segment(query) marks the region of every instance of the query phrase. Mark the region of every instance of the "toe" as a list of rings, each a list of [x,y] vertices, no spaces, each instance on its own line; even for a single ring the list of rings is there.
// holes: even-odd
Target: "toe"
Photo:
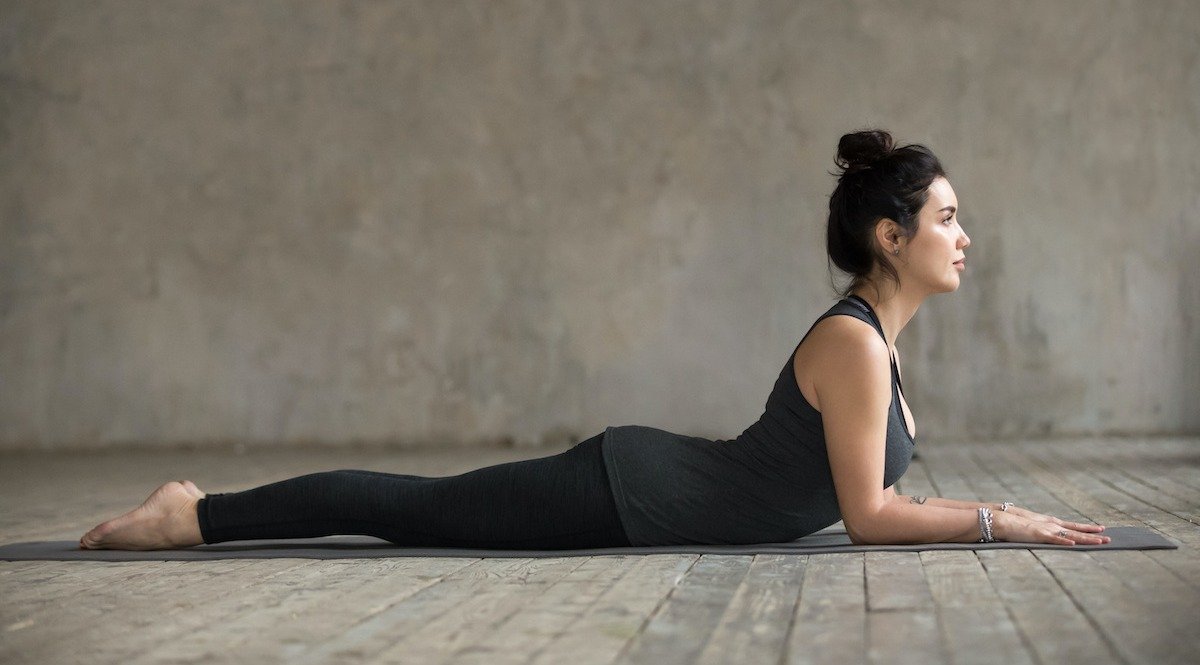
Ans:
[[[90,531],[82,537],[79,542],[81,549],[92,549],[95,547],[96,543],[95,539],[91,537],[93,533]]]

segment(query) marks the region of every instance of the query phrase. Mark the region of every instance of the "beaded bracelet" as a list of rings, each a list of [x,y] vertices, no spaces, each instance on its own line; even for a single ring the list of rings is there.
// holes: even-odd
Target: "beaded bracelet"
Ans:
[[[992,517],[992,513],[990,509],[986,507],[980,507],[978,510],[981,538],[978,542],[995,542],[992,530],[993,524]]]

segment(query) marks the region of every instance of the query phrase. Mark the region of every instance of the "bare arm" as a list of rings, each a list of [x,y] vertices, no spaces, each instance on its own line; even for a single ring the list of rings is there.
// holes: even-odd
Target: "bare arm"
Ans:
[[[850,317],[829,317],[812,332],[821,348],[812,368],[813,386],[819,401],[829,460],[841,515],[851,540],[857,544],[912,544],[942,542],[977,542],[980,538],[978,507],[995,508],[993,533],[997,539],[1024,542],[1046,542],[1062,544],[1107,542],[1107,538],[1089,534],[1104,530],[1102,526],[1078,524],[1038,515],[1042,520],[1025,517],[1012,511],[999,512],[999,505],[937,498],[899,500],[892,488],[883,488],[884,461],[891,392],[890,356],[886,345],[871,326]]]
[[[853,542],[861,544],[948,542],[971,542],[979,539],[977,515],[967,511],[932,505],[908,504],[892,500],[883,487],[887,418],[891,400],[890,356],[887,347],[871,326],[850,317],[830,317],[814,333],[821,348],[813,368],[813,384],[820,404],[830,465],[843,521]]]
[[[1090,535],[1104,531],[1104,526],[1072,522],[1010,504],[1005,512],[1001,503],[967,501],[937,497],[899,495],[894,492],[894,488],[890,487],[884,492],[892,501],[921,505],[930,505],[970,511],[977,515],[978,508],[987,507],[993,511],[994,526],[993,531],[996,539],[1023,542],[1056,542],[1060,544],[1071,544],[1078,541],[1087,544],[1102,544],[1112,540],[1108,536],[1100,537]],[[1058,535],[1058,530],[1048,525],[1065,527],[1069,535],[1065,538]],[[998,511],[1004,511],[1003,516],[999,515]]]
[[[895,494],[893,488],[887,488],[894,496],[894,500],[908,503],[974,511],[981,507],[987,507],[994,511],[1000,511],[1002,507],[1001,502],[978,502],[936,497],[930,497],[914,495],[903,495]]]

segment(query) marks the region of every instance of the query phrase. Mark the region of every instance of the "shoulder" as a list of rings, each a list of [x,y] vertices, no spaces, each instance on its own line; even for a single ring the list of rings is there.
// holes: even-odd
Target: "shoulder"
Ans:
[[[886,344],[873,325],[852,315],[835,315],[826,316],[816,323],[797,349],[793,357],[793,371],[796,383],[804,399],[818,411],[825,413],[825,399],[830,397],[839,402],[855,403],[860,399],[845,396],[883,395],[890,388],[889,353]]]
[[[811,345],[808,356],[810,362],[829,367],[845,368],[849,366],[888,367],[890,362],[889,348],[873,325],[851,315],[830,315],[819,321],[813,328],[808,340],[803,346]]]

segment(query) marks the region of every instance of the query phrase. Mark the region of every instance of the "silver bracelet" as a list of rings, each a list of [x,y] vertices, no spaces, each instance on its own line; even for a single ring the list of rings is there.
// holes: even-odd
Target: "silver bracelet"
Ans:
[[[1001,503],[1000,511],[1007,511],[1011,507],[1015,505],[1012,501],[1006,501]]]
[[[986,507],[980,507],[978,510],[981,538],[978,542],[986,542],[990,543],[995,541],[992,530],[993,524],[992,517],[992,513],[990,509]]]

